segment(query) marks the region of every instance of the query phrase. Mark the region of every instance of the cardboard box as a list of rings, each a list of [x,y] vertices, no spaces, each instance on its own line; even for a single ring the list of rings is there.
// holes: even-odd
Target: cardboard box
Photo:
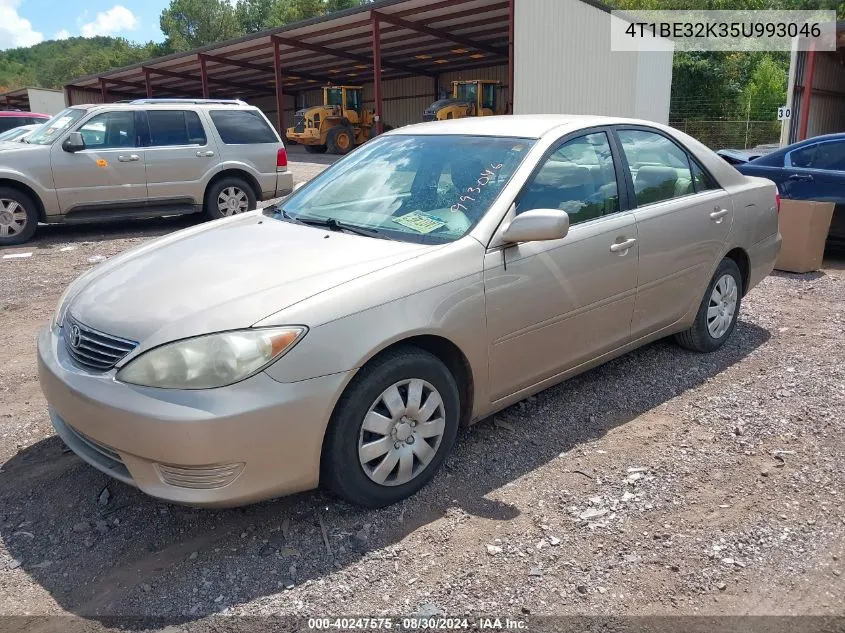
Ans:
[[[782,237],[782,247],[775,265],[776,269],[789,272],[804,273],[818,270],[822,263],[826,239],[829,231],[835,205],[831,202],[801,201],[794,200],[782,200],[779,215],[779,226]]]

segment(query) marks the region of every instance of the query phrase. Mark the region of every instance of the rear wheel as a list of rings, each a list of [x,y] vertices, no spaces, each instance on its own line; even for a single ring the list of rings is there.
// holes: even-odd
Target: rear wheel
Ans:
[[[336,406],[327,433],[321,460],[321,482],[334,493],[353,503],[369,507],[386,506],[414,494],[434,476],[454,444],[459,424],[460,400],[456,383],[450,372],[438,358],[420,349],[409,347],[389,352],[361,369]]]
[[[0,187],[0,246],[14,245],[23,243],[30,239],[36,231],[38,220],[37,208],[33,200],[26,194],[16,189],[4,187]]]
[[[211,185],[206,195],[205,206],[205,212],[210,219],[218,219],[254,210],[257,206],[257,197],[251,186],[244,180],[234,177],[222,179]]]
[[[690,329],[676,335],[677,342],[682,346],[693,351],[704,353],[716,351],[726,342],[735,328],[741,304],[742,277],[739,268],[733,260],[727,258],[722,260],[713,277],[698,310],[694,324]]]
[[[342,155],[347,154],[354,146],[354,132],[350,127],[344,126],[337,126],[329,130],[327,137],[327,146],[330,153]]]
[[[328,149],[326,145],[304,145],[306,152],[314,154],[322,154],[326,153]]]

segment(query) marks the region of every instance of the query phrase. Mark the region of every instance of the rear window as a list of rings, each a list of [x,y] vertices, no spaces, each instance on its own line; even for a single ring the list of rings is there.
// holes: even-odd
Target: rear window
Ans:
[[[274,130],[259,113],[253,110],[211,110],[210,115],[212,120],[220,135],[222,141],[226,144],[256,144],[271,143],[278,144],[279,140]]]
[[[207,141],[205,133],[198,115],[192,111],[173,111],[149,110],[148,115],[150,134],[150,145],[154,147],[167,146],[205,145]]]

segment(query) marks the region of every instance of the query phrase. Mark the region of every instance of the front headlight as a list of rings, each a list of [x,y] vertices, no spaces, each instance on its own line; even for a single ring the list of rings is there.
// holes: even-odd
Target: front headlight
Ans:
[[[306,328],[294,326],[233,331],[201,336],[164,345],[142,354],[118,372],[116,377],[119,381],[142,386],[175,389],[206,389],[222,387],[238,382],[256,373],[291,349],[306,333]]]

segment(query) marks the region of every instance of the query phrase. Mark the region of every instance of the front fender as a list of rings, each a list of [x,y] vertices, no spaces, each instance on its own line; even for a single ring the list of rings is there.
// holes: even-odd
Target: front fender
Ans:
[[[19,183],[31,190],[38,196],[39,200],[43,206],[46,216],[56,215],[60,213],[58,198],[52,182],[52,172],[40,179],[34,178],[17,169],[6,167],[0,167],[0,181],[6,181],[11,184]],[[48,179],[48,183],[43,181]]]

